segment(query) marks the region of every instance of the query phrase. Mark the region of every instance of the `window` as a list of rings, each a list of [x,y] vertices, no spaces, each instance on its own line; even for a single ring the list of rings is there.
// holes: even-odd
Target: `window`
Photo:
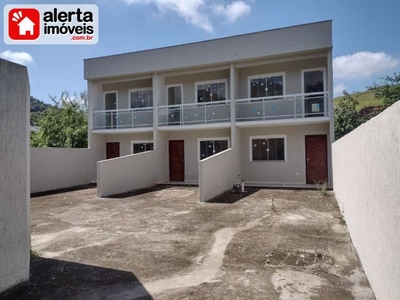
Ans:
[[[286,137],[284,136],[266,136],[264,137],[250,137],[250,161],[286,161],[286,153],[285,149]]]
[[[268,75],[262,76],[255,76],[249,78],[250,92],[250,98],[266,97],[279,96],[283,95],[284,87],[284,74],[275,74],[277,75],[266,76]]]
[[[151,88],[143,88],[145,89],[140,89],[130,90],[130,107],[133,108],[141,108],[152,107],[153,105],[153,93]]]
[[[303,71],[303,79],[304,83],[303,90],[304,88],[304,93],[308,93],[323,92],[324,90],[324,71],[322,70],[312,70],[308,71]]]
[[[132,154],[135,154],[150,151],[154,150],[154,145],[153,141],[132,141],[131,144],[131,148]]]
[[[323,93],[325,89],[324,78],[324,69],[302,70],[303,78],[303,93],[313,93],[315,94],[305,96],[304,101],[304,107],[305,117],[317,117],[324,116],[326,99]]]
[[[199,140],[199,146],[200,160],[202,160],[213,155],[228,149],[229,147],[229,138],[215,138],[211,140]]]
[[[169,105],[173,105],[182,104],[182,94],[183,86],[182,84],[180,85],[171,85],[166,87],[167,91],[167,104]]]
[[[224,81],[220,81],[206,82],[196,83],[197,98],[197,102],[200,103],[206,102],[221,101],[226,100],[227,96],[226,94],[227,86],[227,82],[225,79]]]

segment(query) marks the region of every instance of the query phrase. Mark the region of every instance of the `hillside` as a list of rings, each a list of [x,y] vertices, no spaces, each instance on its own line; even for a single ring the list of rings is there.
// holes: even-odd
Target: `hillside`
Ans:
[[[48,108],[52,106],[49,104],[44,103],[44,102],[31,96],[30,99],[30,123],[32,126],[36,126],[37,124],[38,119],[39,119],[41,114]]]
[[[365,107],[377,106],[381,106],[382,104],[380,100],[375,98],[375,90],[368,90],[363,92],[359,92],[351,94],[353,96],[359,101],[359,106],[358,104],[357,109],[358,111]],[[338,97],[334,98],[334,105],[336,105],[343,96]]]

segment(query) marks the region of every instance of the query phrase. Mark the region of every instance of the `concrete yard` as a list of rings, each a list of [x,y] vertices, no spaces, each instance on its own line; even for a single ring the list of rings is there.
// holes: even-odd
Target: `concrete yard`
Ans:
[[[333,196],[323,197],[316,191],[307,191],[256,189],[250,191],[246,197],[230,196],[231,203],[198,203],[198,189],[193,187],[166,187],[152,190],[135,196],[101,199],[97,198],[95,188],[35,198],[31,202],[31,221],[33,257],[31,264],[31,284],[21,287],[0,298],[11,299],[228,299],[336,299],[375,299],[353,247],[345,225],[340,222],[339,209]]]

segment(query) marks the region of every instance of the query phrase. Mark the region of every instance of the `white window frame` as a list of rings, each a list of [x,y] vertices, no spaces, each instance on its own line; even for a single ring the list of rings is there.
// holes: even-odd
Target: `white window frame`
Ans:
[[[198,146],[197,149],[198,147],[197,155],[198,161],[201,161],[200,156],[201,151],[200,144],[201,141],[228,141],[228,148],[226,149],[230,149],[231,148],[230,141],[230,137],[207,137],[205,138],[198,138],[198,143],[197,141]]]
[[[132,108],[131,105],[131,92],[144,91],[151,90],[153,93],[153,88],[151,87],[142,87],[144,88],[139,88],[129,89],[128,92],[128,97],[129,101],[128,106],[129,109],[140,109],[152,107],[153,109],[154,105],[154,93],[153,95],[152,106],[139,108]]]
[[[304,85],[304,73],[308,72],[317,71],[322,71],[323,73],[323,82],[324,88],[323,92],[326,92],[327,90],[326,70],[326,68],[324,67],[319,67],[321,68],[317,68],[303,69],[301,71],[301,88],[302,94],[305,94]]]
[[[195,82],[195,98],[196,102],[194,102],[201,105],[209,102],[198,102],[198,91],[197,86],[200,85],[210,84],[217,83],[225,83],[226,88],[225,89],[225,100],[223,101],[228,101],[228,80],[226,79],[218,79],[214,80],[204,81]],[[211,102],[208,103],[212,103],[212,100]]]
[[[154,140],[132,140],[131,143],[131,148],[130,146],[131,152],[130,150],[131,154],[141,154],[139,153],[133,153],[133,145],[136,144],[153,143],[153,148],[154,150]],[[144,152],[154,151],[152,150],[148,150],[150,151],[146,151]],[[143,153],[142,151],[141,153]]]
[[[167,107],[169,105],[168,102],[169,98],[168,100],[168,89],[172,87],[179,87],[177,86],[181,87],[181,106],[183,103],[183,84],[170,84],[165,86],[166,90],[165,89],[166,93],[166,103]]]
[[[288,159],[287,154],[287,135],[285,134],[281,135],[270,135],[254,136],[250,136],[249,139],[249,158],[250,162],[257,163],[276,163],[287,162]],[[272,139],[276,138],[283,138],[284,140],[284,151],[285,159],[283,160],[272,160],[274,161],[268,160],[253,160],[252,153],[252,140],[255,139]]]
[[[117,90],[113,90],[111,91],[104,91],[103,94],[103,110],[106,111],[107,111],[106,108],[106,94],[110,94],[115,93],[116,95],[116,110],[118,110],[118,92]]]
[[[281,96],[285,96],[286,94],[286,76],[285,72],[275,72],[277,73],[273,73],[254,75],[248,76],[248,97],[250,100],[251,96],[251,82],[250,84],[251,79],[262,78],[273,77],[278,76],[282,76],[283,78],[283,95]],[[277,95],[276,97],[278,97]]]

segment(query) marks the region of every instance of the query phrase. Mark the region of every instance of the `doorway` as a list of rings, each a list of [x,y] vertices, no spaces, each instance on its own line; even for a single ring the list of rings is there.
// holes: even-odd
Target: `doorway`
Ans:
[[[108,159],[115,158],[120,156],[120,143],[118,142],[109,142],[111,143],[106,143],[106,159]]]
[[[328,176],[327,159],[327,135],[305,135],[306,159],[306,184],[314,184],[321,181],[327,180]]]
[[[184,148],[184,140],[178,140],[174,141],[169,141],[169,173],[170,181],[179,182],[177,181],[181,182],[185,180],[184,176],[185,174]]]

